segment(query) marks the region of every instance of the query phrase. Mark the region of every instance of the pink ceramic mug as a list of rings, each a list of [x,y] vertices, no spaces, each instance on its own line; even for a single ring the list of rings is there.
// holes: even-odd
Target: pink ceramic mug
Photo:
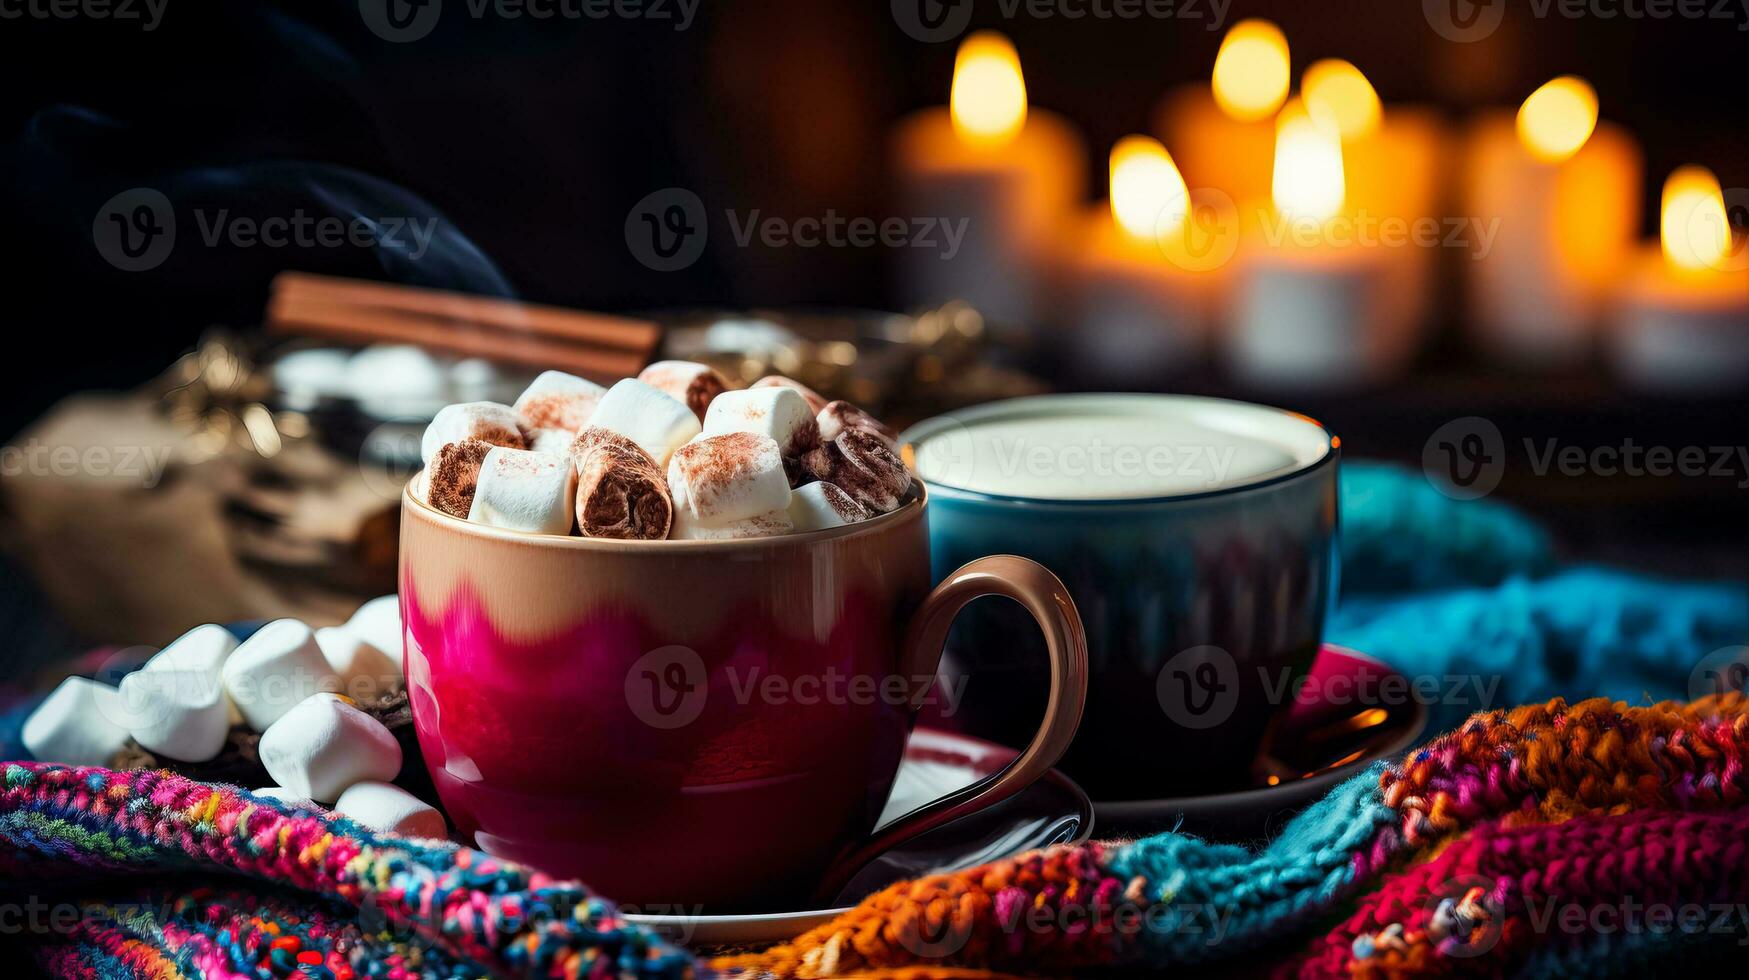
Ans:
[[[1063,584],[1041,565],[1009,555],[973,560],[931,590],[925,498],[866,522],[824,531],[748,540],[636,542],[519,533],[477,525],[436,512],[409,491],[404,497],[399,574],[412,711],[425,761],[452,822],[488,852],[583,881],[622,902],[698,910],[767,909],[808,895],[829,895],[866,860],[900,841],[1011,796],[1047,771],[1065,750],[1078,724],[1086,688],[1086,649],[1081,623]],[[897,771],[916,710],[930,698],[946,631],[961,606],[981,595],[1009,596],[1028,608],[1045,634],[1051,662],[1049,707],[1034,741],[1004,772],[918,810],[871,836]]]

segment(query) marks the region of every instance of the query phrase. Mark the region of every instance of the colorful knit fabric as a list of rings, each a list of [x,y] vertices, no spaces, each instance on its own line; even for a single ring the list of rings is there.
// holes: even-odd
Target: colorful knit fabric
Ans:
[[[1382,764],[1350,780],[1294,821],[1282,836],[1258,851],[1167,834],[1131,843],[1060,847],[962,872],[893,885],[838,919],[775,949],[711,962],[720,971],[821,978],[910,964],[1069,970],[1118,965],[1166,969],[1235,961],[1298,936],[1278,962],[1283,975],[1342,976],[1587,971],[1600,960],[1740,950],[1749,942],[1749,780],[1749,701],[1732,694],[1693,702],[1631,707],[1598,699],[1571,705],[1561,701],[1484,714],[1395,764]]]
[[[315,978],[483,976],[683,978],[692,974],[688,956],[619,918],[615,907],[586,889],[455,845],[375,834],[347,819],[281,805],[235,788],[203,784],[164,772],[120,772],[42,764],[6,764],[0,802],[0,873],[8,894],[27,895],[50,916],[24,932],[37,941],[39,960],[62,976],[242,978],[291,975]],[[179,887],[140,887],[167,875],[180,875]],[[54,916],[72,902],[80,914]]]
[[[1633,976],[1683,966],[1742,966],[1749,941],[1748,701],[1736,694],[1651,705],[1645,694],[1687,696],[1708,653],[1749,639],[1749,592],[1734,586],[1659,582],[1601,569],[1551,573],[1548,538],[1504,504],[1450,502],[1412,472],[1347,463],[1343,482],[1345,595],[1328,635],[1381,658],[1408,676],[1493,678],[1482,704],[1437,703],[1440,738],[1347,781],[1255,849],[1168,833],[1138,841],[1060,847],[888,887],[836,920],[767,951],[701,961],[624,921],[606,897],[466,848],[376,834],[344,819],[167,774],[0,762],[0,889],[8,912],[45,908],[42,927],[11,930],[10,940],[55,976],[86,978],[305,977],[314,978],[836,976],[905,978],[1085,973],[1096,967],[1381,976],[1445,973]],[[1547,700],[1560,692],[1612,693],[1624,702]],[[15,745],[0,717],[0,754]]]

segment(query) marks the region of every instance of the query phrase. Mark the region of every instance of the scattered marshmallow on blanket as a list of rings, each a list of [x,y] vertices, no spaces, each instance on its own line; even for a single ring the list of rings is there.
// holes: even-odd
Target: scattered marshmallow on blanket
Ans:
[[[138,745],[162,757],[181,762],[205,762],[217,756],[225,747],[232,722],[232,707],[222,681],[223,666],[239,644],[227,629],[210,623],[183,635],[150,659],[141,669],[122,678],[118,692],[127,715],[129,732]]]
[[[329,666],[340,679],[343,692],[354,698],[373,698],[403,687],[401,662],[399,656],[392,656],[345,626],[319,628],[315,632],[315,638]]]
[[[267,729],[301,702],[321,692],[337,690],[340,681],[328,664],[310,628],[298,620],[282,619],[265,625],[237,648],[226,660],[222,672],[224,687],[249,727],[259,732]]]
[[[401,746],[387,728],[340,695],[324,693],[309,697],[290,710],[263,733],[258,748],[261,763],[280,788],[321,803],[334,803],[347,788],[366,780],[392,781],[403,763]]]
[[[785,534],[795,530],[789,513],[786,509],[771,512],[737,520],[716,524],[705,524],[691,518],[677,515],[670,537],[676,540],[723,540],[766,537]]]
[[[668,467],[667,477],[678,521],[713,528],[748,518],[785,510],[789,502],[789,483],[777,443],[767,436],[740,431],[699,438],[677,449]]]
[[[629,438],[647,452],[659,467],[666,467],[674,451],[701,433],[699,417],[685,404],[657,388],[636,379],[624,379],[615,384],[602,399],[590,424],[604,428]]]
[[[748,432],[767,436],[776,442],[782,455],[788,456],[807,451],[820,442],[819,426],[803,395],[790,387],[768,387],[725,392],[712,402],[703,422],[702,434],[708,437],[734,432]]]
[[[122,724],[125,713],[116,690],[84,677],[68,677],[27,717],[21,733],[24,746],[35,760],[78,766],[108,766],[127,741],[128,733]]]
[[[443,839],[447,837],[447,826],[440,812],[394,784],[384,781],[368,780],[355,783],[340,794],[333,807],[334,812],[374,830],[410,837]]]
[[[638,375],[636,379],[659,389],[685,404],[702,421],[714,399],[729,389],[729,385],[720,373],[705,364],[678,360],[665,360],[652,363]]]
[[[403,633],[399,594],[389,594],[367,601],[357,609],[345,625],[347,629],[392,657],[399,663],[402,659]]]
[[[804,397],[808,404],[811,412],[817,414],[829,404],[826,399],[811,388],[797,381],[781,375],[768,375],[758,380],[748,387],[755,389],[770,387],[785,387],[796,391]]]
[[[526,442],[521,432],[518,414],[508,406],[492,402],[480,401],[447,405],[438,412],[422,435],[421,456],[429,467],[436,453],[446,445],[477,439],[492,445],[525,448]]]
[[[513,530],[561,535],[570,533],[573,522],[577,475],[569,459],[563,456],[494,447],[483,461],[468,517],[468,521]]]
[[[821,481],[804,484],[792,491],[788,513],[795,531],[809,531],[836,527],[864,520],[871,516],[870,512],[837,485]]]

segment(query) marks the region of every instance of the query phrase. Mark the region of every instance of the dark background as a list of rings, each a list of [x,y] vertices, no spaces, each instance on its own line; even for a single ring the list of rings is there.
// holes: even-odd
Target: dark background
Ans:
[[[0,19],[0,156],[13,354],[0,399],[0,440],[73,389],[131,386],[157,374],[207,326],[258,323],[269,279],[284,267],[403,279],[604,310],[815,303],[891,307],[890,261],[877,249],[739,248],[715,233],[702,260],[680,273],[651,272],[626,250],[623,225],[633,203],[658,188],[690,187],[717,216],[726,208],[784,216],[893,214],[885,139],[904,112],[946,102],[955,42],[920,43],[900,29],[886,0],[703,1],[689,30],[671,20],[471,18],[465,0],[449,0],[435,31],[416,43],[389,43],[367,30],[357,0],[216,4],[169,0],[161,25],[43,18]],[[1120,135],[1148,130],[1160,96],[1177,83],[1206,82],[1223,30],[1248,15],[1277,21],[1291,41],[1295,78],[1315,57],[1344,56],[1368,73],[1386,102],[1437,104],[1456,125],[1482,106],[1512,107],[1548,77],[1578,72],[1599,89],[1604,115],[1637,134],[1646,154],[1645,233],[1653,234],[1661,179],[1683,162],[1710,165],[1726,188],[1749,187],[1749,131],[1744,130],[1749,11],[1706,4],[1730,19],[1539,16],[1531,0],[1504,0],[1504,24],[1484,41],[1457,44],[1434,32],[1419,0],[1235,0],[1217,30],[1205,3],[1195,19],[1005,18],[996,0],[974,0],[971,27],[996,27],[1015,39],[1032,102],[1067,116],[1086,136],[1090,181],[1103,181],[1103,154]],[[1454,417],[1482,414],[1498,422],[1509,445],[1557,436],[1566,444],[1739,445],[1745,400],[1648,398],[1617,389],[1600,366],[1554,378],[1511,376],[1478,361],[1460,338],[1461,306],[1443,303],[1440,336],[1406,384],[1360,397],[1300,398],[1228,390],[1218,377],[1172,380],[1172,388],[1250,395],[1315,413],[1342,434],[1349,452],[1417,461],[1430,432]],[[1502,491],[1558,525],[1573,552],[1689,574],[1749,572],[1741,544],[1749,517],[1737,480],[1537,479],[1514,452]],[[259,217],[290,214],[445,215],[460,235],[417,267],[386,260],[380,250],[203,247],[188,212],[195,208]],[[118,272],[95,252],[91,221],[110,196],[137,185],[162,189],[179,210],[179,247],[151,272]]]
[[[256,322],[271,274],[286,266],[404,278],[369,250],[200,247],[188,210],[197,207],[246,215],[344,213],[443,212],[524,297],[606,310],[695,304],[891,304],[887,262],[878,250],[733,248],[718,234],[701,262],[680,273],[652,273],[627,253],[621,228],[628,209],[647,192],[676,184],[696,190],[708,205],[784,215],[889,215],[885,137],[900,114],[946,101],[955,43],[919,43],[900,30],[885,0],[703,0],[688,31],[671,21],[471,18],[464,0],[450,0],[433,33],[416,43],[388,43],[366,29],[356,0],[212,3],[169,0],[159,27],[84,19],[0,18],[0,164],[13,342],[48,351],[8,379],[0,410],[2,438],[72,388],[129,385],[156,374],[207,325]],[[1218,31],[1205,4],[1198,20],[1005,18],[996,0],[973,0],[972,25],[1001,28],[1021,51],[1031,100],[1070,117],[1087,136],[1091,179],[1103,180],[1103,153],[1123,133],[1147,130],[1158,98],[1173,84],[1206,79],[1224,28],[1251,14],[1273,18],[1291,39],[1296,76],[1313,58],[1342,55],[1363,68],[1387,102],[1437,103],[1456,121],[1475,106],[1512,106],[1547,77],[1575,71],[1596,84],[1606,116],[1629,126],[1647,150],[1647,233],[1662,176],[1684,161],[1711,165],[1726,188],[1749,186],[1743,122],[1749,14],[1733,6],[1730,20],[1537,17],[1531,0],[1507,0],[1503,26],[1479,43],[1452,43],[1431,30],[1418,0],[1235,0]],[[140,185],[163,189],[182,215],[181,244],[166,264],[143,274],[116,271],[94,252],[90,223],[110,195]],[[364,188],[333,168],[350,168],[388,183]],[[466,279],[431,260],[425,278]]]

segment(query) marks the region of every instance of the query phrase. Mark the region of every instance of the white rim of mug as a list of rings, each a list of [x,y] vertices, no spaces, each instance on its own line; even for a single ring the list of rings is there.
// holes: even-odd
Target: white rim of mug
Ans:
[[[971,489],[926,478],[913,466],[916,481],[946,499],[1065,508],[1144,506],[1202,501],[1263,490],[1307,476],[1338,460],[1341,442],[1322,422],[1302,413],[1273,406],[1224,398],[1141,392],[1037,394],[990,402],[933,416],[906,429],[898,438],[903,453],[913,457],[927,440],[951,425],[965,425],[1028,410],[1033,405],[1095,404],[1137,400],[1160,402],[1192,403],[1203,406],[1269,413],[1315,428],[1324,438],[1318,455],[1250,481],[1204,490],[1148,496],[1110,497],[1050,497],[998,493]]]

